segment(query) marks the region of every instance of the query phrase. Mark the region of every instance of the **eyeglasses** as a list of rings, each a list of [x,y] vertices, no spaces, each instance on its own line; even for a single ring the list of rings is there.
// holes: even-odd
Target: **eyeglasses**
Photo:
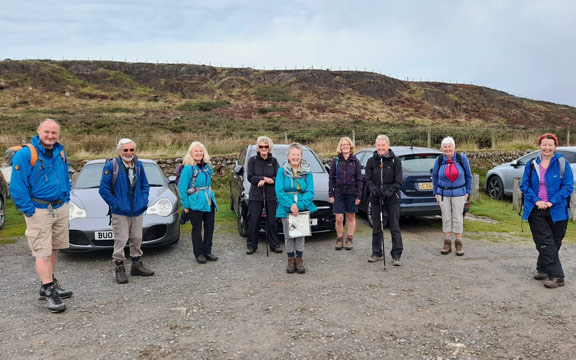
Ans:
[[[269,146],[267,145],[259,145],[259,147],[258,145],[259,149],[269,149]]]
[[[129,148],[131,149],[123,149],[123,152],[135,152],[135,149],[133,148]]]

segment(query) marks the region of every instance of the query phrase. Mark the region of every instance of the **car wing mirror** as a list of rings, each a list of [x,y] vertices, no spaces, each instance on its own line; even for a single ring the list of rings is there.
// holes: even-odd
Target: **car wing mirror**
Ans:
[[[243,174],[243,167],[237,163],[236,164],[233,170],[234,174],[238,176],[242,176]]]
[[[175,184],[176,182],[176,178],[178,178],[174,175],[172,175],[168,177],[169,184]]]
[[[510,164],[510,166],[515,167],[519,167],[517,166],[522,165],[517,161],[519,160],[513,160]]]
[[[225,176],[226,171],[226,167],[225,165],[221,165],[217,167],[215,172],[217,176],[221,177]]]

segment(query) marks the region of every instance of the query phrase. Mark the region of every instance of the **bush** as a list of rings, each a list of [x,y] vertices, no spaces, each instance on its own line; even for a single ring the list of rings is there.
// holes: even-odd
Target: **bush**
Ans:
[[[214,109],[225,106],[230,104],[230,101],[199,101],[195,102],[191,101],[180,105],[175,109],[186,111],[197,111],[208,112]]]

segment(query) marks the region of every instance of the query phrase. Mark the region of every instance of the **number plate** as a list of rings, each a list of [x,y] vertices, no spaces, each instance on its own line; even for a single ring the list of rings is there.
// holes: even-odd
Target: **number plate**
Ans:
[[[433,190],[433,187],[432,182],[424,182],[422,183],[418,183],[418,189],[421,190]]]
[[[318,223],[318,219],[313,218],[315,219],[310,219],[311,226],[316,226]]]
[[[96,241],[101,240],[114,240],[114,235],[113,231],[96,231],[94,237],[94,238]]]

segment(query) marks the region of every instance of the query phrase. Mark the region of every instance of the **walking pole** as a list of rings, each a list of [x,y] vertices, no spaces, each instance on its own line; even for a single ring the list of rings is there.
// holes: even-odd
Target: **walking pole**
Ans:
[[[385,246],[385,240],[384,236],[385,226],[384,218],[388,218],[389,217],[384,217],[383,212],[384,214],[384,200],[382,197],[380,200],[381,209],[380,207],[380,216],[382,231],[382,254],[384,267],[384,271],[386,271],[386,262],[385,257],[386,259]],[[381,183],[380,185],[382,195],[383,193],[383,167],[382,158],[380,158],[381,164],[380,163],[381,173]]]
[[[269,249],[268,230],[268,224],[266,206],[266,193],[265,188],[266,184],[264,184],[263,187],[263,207],[262,216],[264,217],[265,223],[265,228],[266,248],[266,255],[268,258],[269,254]]]

